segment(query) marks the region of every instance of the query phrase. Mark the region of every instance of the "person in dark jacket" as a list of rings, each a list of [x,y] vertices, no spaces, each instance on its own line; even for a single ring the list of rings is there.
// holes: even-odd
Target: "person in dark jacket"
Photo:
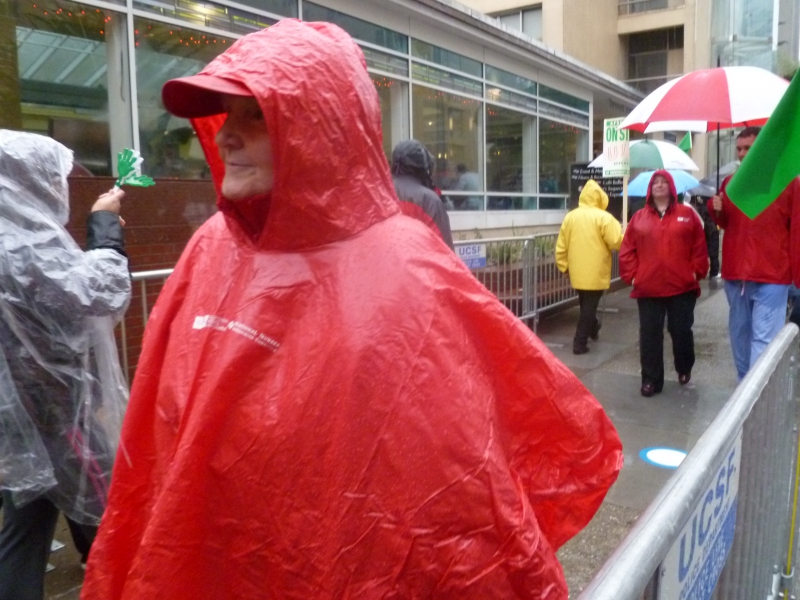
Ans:
[[[432,177],[434,158],[424,145],[413,139],[400,142],[393,150],[391,169],[395,190],[401,202],[401,208],[404,213],[419,219],[435,229],[450,248],[454,248],[449,218],[441,197],[434,192],[435,187]]]
[[[644,207],[635,213],[624,235],[619,257],[621,278],[628,284],[633,284],[632,298],[637,298],[640,324],[641,393],[645,398],[661,392],[664,384],[663,335],[665,316],[673,345],[674,363],[681,386],[689,383],[695,359],[692,328],[694,307],[700,292],[699,280],[705,277],[709,264],[702,222],[694,209],[679,202],[673,178],[666,170],[658,170],[651,178]]]
[[[0,486],[4,515],[0,538],[0,600],[42,600],[47,557],[60,509],[80,531],[80,537],[90,543],[103,512],[128,391],[119,366],[113,334],[114,321],[122,315],[130,299],[130,282],[119,213],[122,192],[114,189],[98,198],[88,219],[87,252],[83,252],[65,229],[69,213],[67,177],[72,167],[72,152],[51,138],[0,129],[0,400]]]

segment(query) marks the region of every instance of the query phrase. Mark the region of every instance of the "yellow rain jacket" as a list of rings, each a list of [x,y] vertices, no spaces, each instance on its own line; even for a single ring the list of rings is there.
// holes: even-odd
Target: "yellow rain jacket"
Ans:
[[[601,290],[609,288],[611,272],[611,251],[620,248],[622,236],[620,223],[609,213],[605,210],[608,205],[608,196],[594,180],[589,180],[584,187],[579,198],[579,206],[567,214],[562,224],[556,246],[556,261],[559,271],[569,274],[572,287],[579,290]]]

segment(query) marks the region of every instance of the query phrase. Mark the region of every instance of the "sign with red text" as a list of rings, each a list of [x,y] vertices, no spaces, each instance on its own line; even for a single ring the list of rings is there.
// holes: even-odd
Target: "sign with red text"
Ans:
[[[603,168],[603,177],[622,177],[630,175],[630,160],[629,131],[619,128],[625,118],[604,119],[603,153],[605,160]]]

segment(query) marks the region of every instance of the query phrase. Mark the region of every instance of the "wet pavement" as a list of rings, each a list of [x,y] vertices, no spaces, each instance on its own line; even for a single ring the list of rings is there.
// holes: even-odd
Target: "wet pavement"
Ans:
[[[572,355],[572,340],[579,310],[575,308],[545,317],[540,321],[537,332],[554,354],[576,373],[602,404],[617,428],[623,443],[625,463],[618,480],[609,492],[603,505],[589,526],[560,550],[559,554],[573,598],[583,589],[675,470],[655,466],[641,459],[638,453],[646,447],[665,447],[689,451],[735,389],[737,383],[727,336],[727,303],[722,288],[709,289],[709,282],[703,282],[701,295],[696,306],[694,327],[696,362],[690,382],[684,387],[679,384],[672,363],[672,352],[669,337],[665,331],[665,384],[662,393],[649,398],[640,396],[638,314],[635,300],[629,298],[629,288],[606,294],[601,304],[603,325],[598,342],[590,342],[590,353],[578,356]]]
[[[643,398],[639,392],[638,315],[635,301],[628,298],[629,288],[606,294],[601,305],[603,325],[598,342],[590,342],[590,353],[577,356],[572,354],[572,339],[577,318],[577,307],[543,317],[539,324],[537,333],[559,359],[574,371],[604,406],[618,430],[624,445],[625,467],[590,525],[558,552],[573,598],[582,590],[674,471],[654,466],[639,458],[639,451],[647,447],[660,445],[689,451],[735,388],[736,379],[727,337],[727,305],[722,288],[709,290],[708,282],[703,282],[703,291],[695,311],[695,340],[696,362],[689,385],[680,386],[672,365],[669,335],[665,341],[665,360],[666,380],[663,392],[651,398]],[[66,545],[51,555],[50,561],[56,568],[46,576],[46,599],[51,600],[74,600],[78,598],[83,571],[62,518],[55,537]]]

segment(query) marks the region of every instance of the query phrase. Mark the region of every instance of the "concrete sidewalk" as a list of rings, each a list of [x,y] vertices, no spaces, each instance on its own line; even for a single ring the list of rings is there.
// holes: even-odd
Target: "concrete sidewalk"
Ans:
[[[666,382],[662,393],[649,398],[640,396],[640,381],[637,302],[629,298],[630,287],[607,294],[601,304],[603,325],[598,342],[590,342],[590,353],[578,356],[572,355],[572,340],[579,310],[575,308],[541,319],[537,333],[559,359],[575,372],[603,405],[617,428],[623,443],[625,464],[618,480],[609,493],[603,505],[589,526],[560,550],[559,554],[573,598],[584,588],[675,470],[650,465],[639,457],[639,452],[646,447],[661,446],[689,451],[734,390],[737,383],[727,335],[727,303],[722,288],[710,289],[706,280],[696,307],[694,328],[696,360],[691,382],[680,387],[672,362],[672,351],[669,336],[665,331],[665,362]]]

